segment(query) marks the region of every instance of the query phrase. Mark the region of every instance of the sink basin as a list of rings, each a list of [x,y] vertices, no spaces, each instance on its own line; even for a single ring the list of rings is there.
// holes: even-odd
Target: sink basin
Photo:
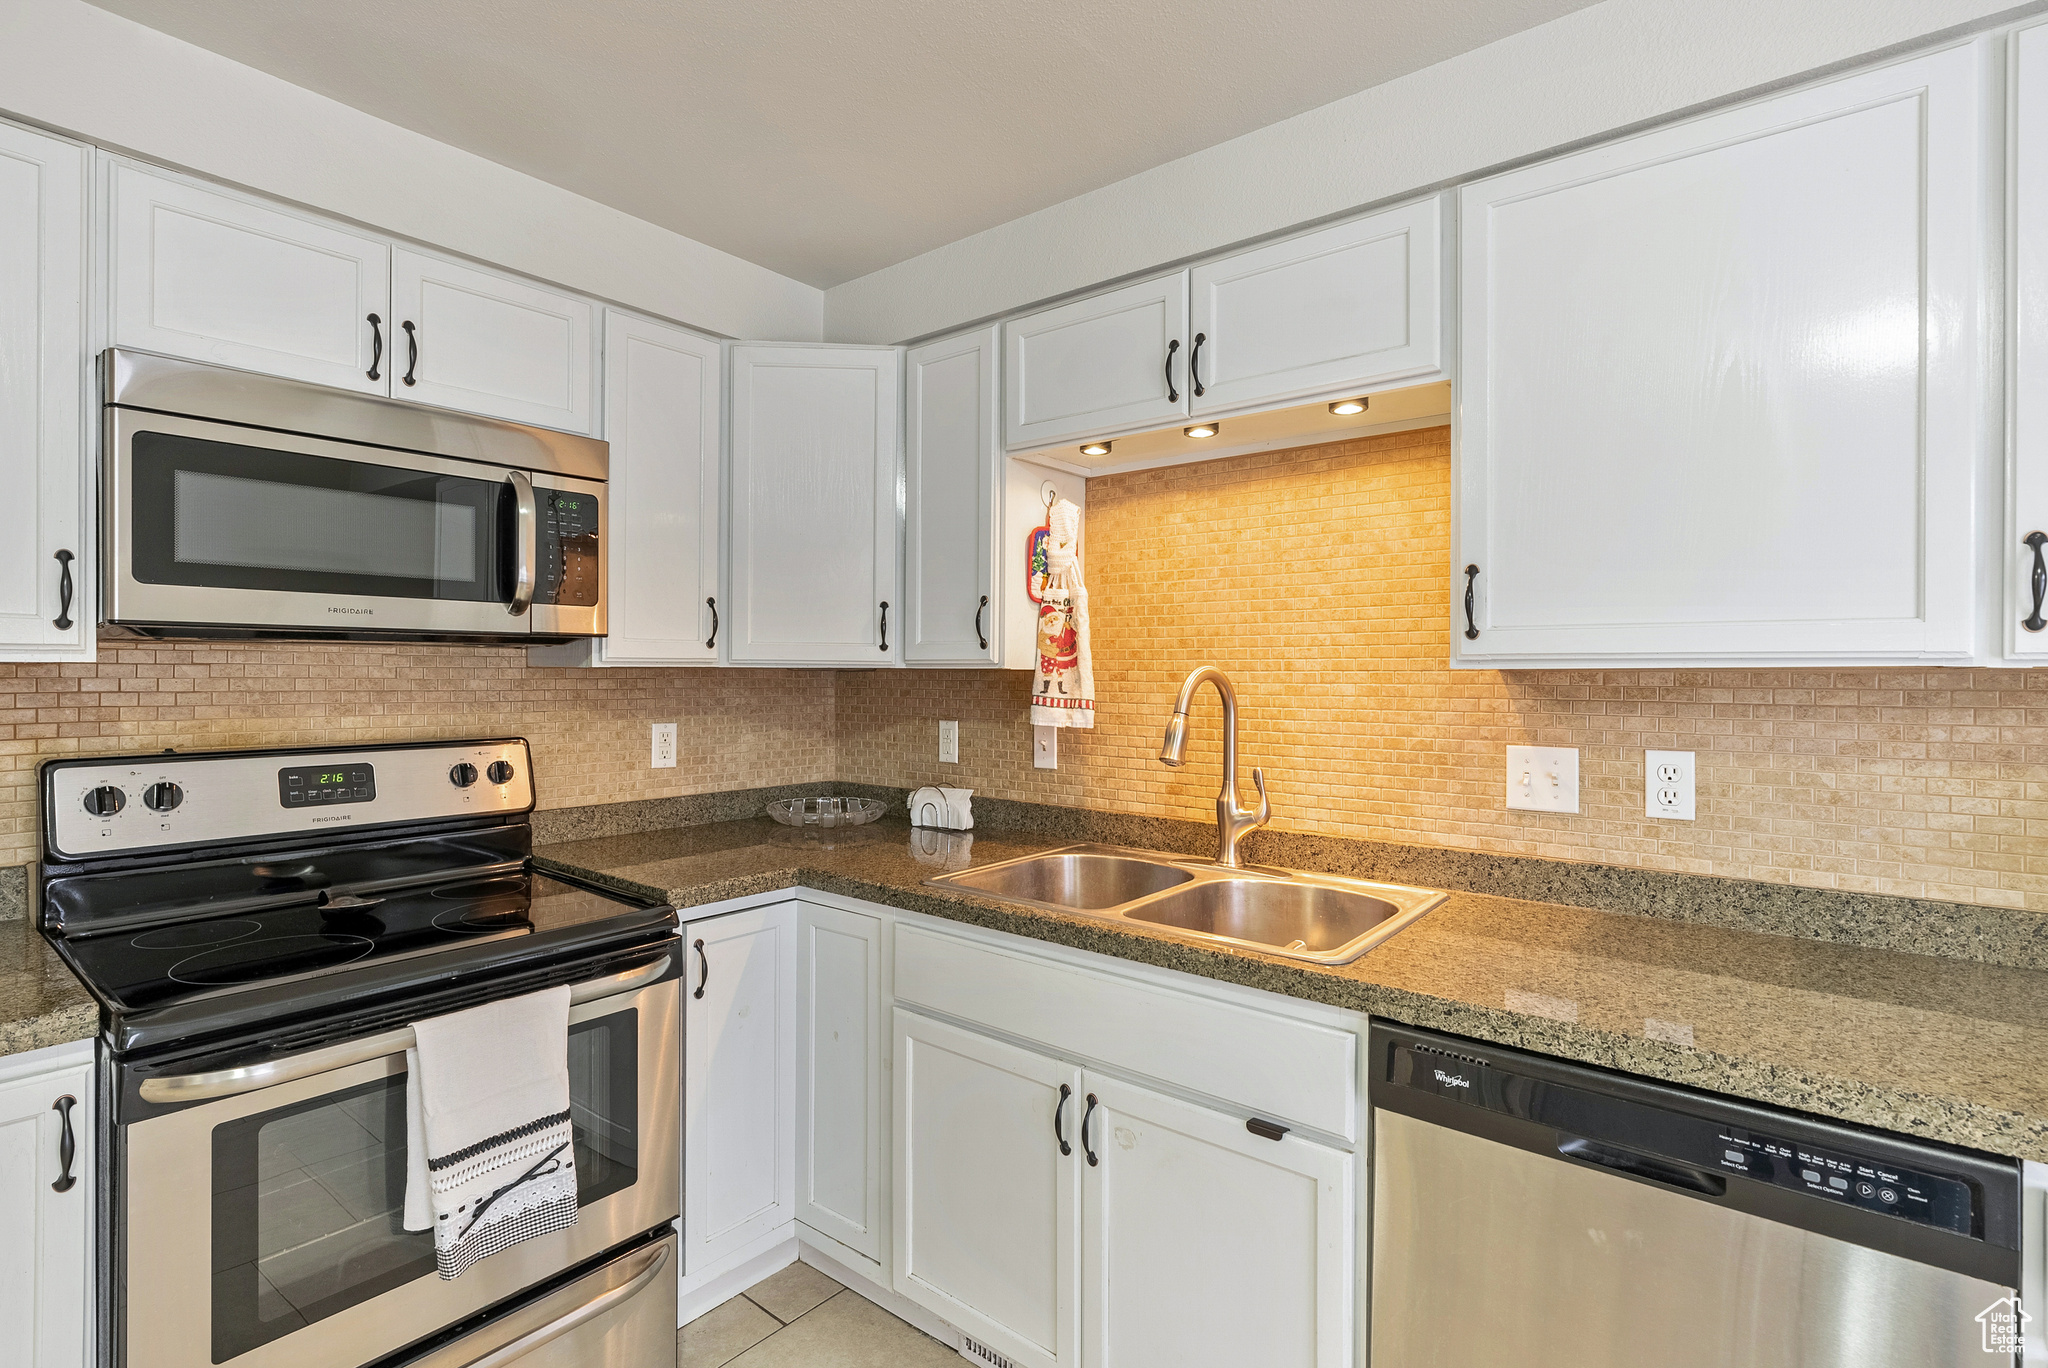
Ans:
[[[1361,941],[1407,909],[1381,896],[1290,880],[1219,878],[1169,893],[1128,910],[1126,918],[1309,958],[1346,957],[1343,952],[1354,942]]]
[[[1194,875],[1165,861],[1089,850],[1071,850],[1030,857],[947,876],[944,883],[1004,898],[1074,910],[1097,911],[1121,906],[1192,881]]]
[[[930,886],[967,890],[997,899],[1148,926],[1194,938],[1325,964],[1346,964],[1390,937],[1448,896],[1439,891],[1278,869],[1241,869],[1108,846],[1077,846],[932,878]]]

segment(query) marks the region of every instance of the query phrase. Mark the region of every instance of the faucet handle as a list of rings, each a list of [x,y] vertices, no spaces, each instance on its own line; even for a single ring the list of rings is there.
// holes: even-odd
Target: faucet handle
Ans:
[[[1252,775],[1255,787],[1260,795],[1260,802],[1255,813],[1249,814],[1255,818],[1255,826],[1263,826],[1269,822],[1271,815],[1270,803],[1262,768],[1255,767]]]

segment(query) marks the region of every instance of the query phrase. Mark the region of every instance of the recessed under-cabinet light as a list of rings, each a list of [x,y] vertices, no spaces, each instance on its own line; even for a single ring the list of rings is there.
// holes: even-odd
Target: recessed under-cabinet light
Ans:
[[[1111,453],[1112,443],[1107,441],[1085,443],[1079,447],[1081,454],[1089,456],[1105,456]]]
[[[1333,402],[1328,405],[1329,412],[1334,415],[1349,416],[1363,412],[1369,407],[1369,400],[1362,397]]]
[[[1220,424],[1206,423],[1184,427],[1184,436],[1191,438],[1206,438],[1216,436],[1220,430]]]

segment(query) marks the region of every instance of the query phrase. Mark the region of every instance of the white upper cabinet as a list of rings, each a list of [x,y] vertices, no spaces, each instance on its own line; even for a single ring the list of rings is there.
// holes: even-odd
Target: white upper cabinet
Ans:
[[[598,663],[614,665],[665,665],[715,662],[720,539],[720,459],[721,347],[713,340],[615,311],[607,311],[605,329],[606,434],[610,447],[607,587],[609,635],[596,645]]]
[[[389,315],[391,250],[383,241],[235,196],[110,163],[112,341],[117,345],[374,394],[387,394],[395,328]]]
[[[1362,392],[1442,378],[1441,206],[1438,197],[1331,227],[1194,268],[1190,273],[1189,393],[1191,414],[1204,415],[1295,401],[1338,390]]]
[[[1187,272],[1179,272],[1010,321],[1004,325],[1005,431],[1009,448],[1030,448],[1156,426],[1187,413]]]
[[[92,658],[96,612],[95,579],[89,537],[94,485],[84,418],[90,364],[84,350],[85,148],[0,123],[0,475],[7,487],[9,511],[0,529],[0,661],[86,660]]]
[[[2010,361],[2008,515],[1999,561],[2004,569],[2004,620],[2000,643],[2011,658],[2033,662],[2048,656],[2048,574],[2037,591],[2034,573],[2037,558],[2048,571],[2048,25],[2039,25],[2016,32],[2011,41],[2008,219]]]
[[[993,327],[910,350],[906,356],[905,511],[906,576],[903,650],[906,662],[918,665],[988,665],[997,663],[1002,641],[995,561],[1002,491],[996,367],[998,330]]]
[[[594,431],[592,305],[585,299],[483,270],[400,248],[392,253],[391,307],[398,331],[392,342],[393,396],[583,434]]]
[[[892,665],[903,659],[904,606],[897,591],[901,353],[893,348],[747,344],[730,348],[731,547],[729,657],[733,664]]]
[[[1466,188],[1461,195],[1462,269],[1452,637],[1457,663],[1494,666],[1969,661],[1978,645],[1977,534],[1993,451],[1987,428],[1988,45],[1975,42],[1515,171]],[[1468,631],[1463,598],[1471,566],[1473,621]]]

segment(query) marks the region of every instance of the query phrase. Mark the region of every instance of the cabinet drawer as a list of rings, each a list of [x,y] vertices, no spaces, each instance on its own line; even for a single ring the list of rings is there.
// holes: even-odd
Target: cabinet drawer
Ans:
[[[1356,1140],[1355,1080],[1357,1037],[1349,1031],[1288,1018],[1083,968],[1057,964],[905,924],[897,929],[894,989],[897,1001],[938,1011],[1028,1040],[1063,1056],[1099,1062],[1243,1106],[1253,1112]]]

